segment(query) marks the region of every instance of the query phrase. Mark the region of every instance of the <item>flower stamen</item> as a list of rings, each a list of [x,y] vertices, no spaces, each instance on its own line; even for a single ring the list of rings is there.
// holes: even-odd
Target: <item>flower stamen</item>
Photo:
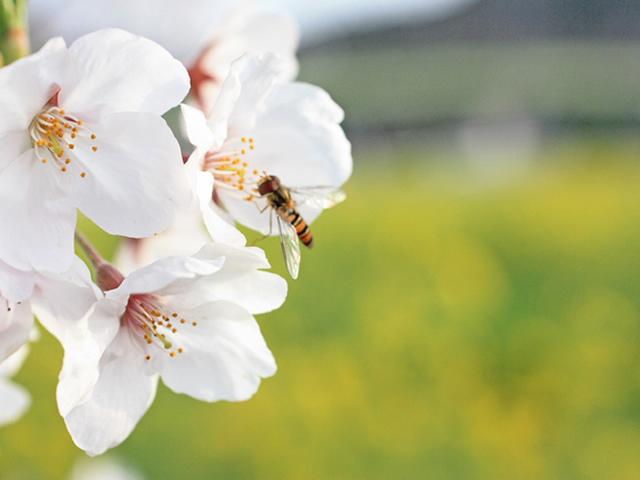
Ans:
[[[82,120],[67,113],[62,109],[56,106],[51,106],[39,113],[33,120],[30,126],[29,131],[36,156],[42,164],[48,164],[50,160],[63,173],[69,171],[67,167],[72,163],[71,157],[80,143],[91,143],[97,139],[97,135],[86,128]],[[97,152],[97,145],[91,145],[91,152]],[[81,178],[87,177],[84,171],[79,173]]]
[[[187,321],[179,316],[177,312],[166,312],[162,302],[155,296],[147,294],[138,294],[130,297],[124,314],[121,321],[142,339],[146,347],[154,347],[160,351],[165,352],[170,358],[174,358],[179,354],[186,352],[182,346],[174,347],[178,342],[179,327],[171,323],[170,318],[180,319],[180,324],[185,325]],[[144,358],[148,361],[152,359],[152,354],[146,353]],[[193,327],[197,326],[197,322],[190,322]]]
[[[228,139],[219,151],[211,151],[206,154],[203,165],[203,170],[211,173],[214,178],[215,189],[223,190],[229,194],[246,201],[254,202],[258,195],[257,185],[261,177],[257,169],[251,167],[251,160],[249,156],[255,149],[255,142],[254,138],[243,136],[237,136]]]

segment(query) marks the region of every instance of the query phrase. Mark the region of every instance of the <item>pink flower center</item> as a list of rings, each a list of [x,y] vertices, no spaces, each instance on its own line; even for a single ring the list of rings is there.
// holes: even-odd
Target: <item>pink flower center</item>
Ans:
[[[197,327],[197,322],[184,319],[177,312],[169,310],[158,297],[150,294],[135,294],[130,296],[125,312],[121,319],[122,325],[128,328],[144,341],[145,357],[147,361],[152,359],[150,349],[167,353],[170,358],[174,358],[185,351],[183,347],[178,345],[179,341],[178,335],[181,328],[187,327],[192,328]]]

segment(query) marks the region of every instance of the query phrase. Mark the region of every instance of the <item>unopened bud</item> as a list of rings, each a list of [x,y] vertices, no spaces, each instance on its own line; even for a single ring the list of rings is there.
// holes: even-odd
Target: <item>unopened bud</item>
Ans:
[[[113,290],[117,288],[121,285],[124,280],[124,276],[114,267],[107,263],[103,263],[97,268],[96,275],[96,279],[99,287],[104,291],[108,291]]]

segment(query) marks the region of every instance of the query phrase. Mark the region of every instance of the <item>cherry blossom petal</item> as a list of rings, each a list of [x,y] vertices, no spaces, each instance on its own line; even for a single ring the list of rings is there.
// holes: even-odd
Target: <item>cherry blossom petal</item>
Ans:
[[[239,7],[224,23],[213,39],[210,47],[201,59],[198,66],[212,79],[198,86],[198,97],[204,101],[203,108],[205,112],[210,112],[219,93],[222,81],[228,76],[231,64],[248,52],[269,52],[278,56],[281,60],[281,77],[290,81],[295,78],[298,72],[299,65],[295,55],[299,42],[300,34],[297,24],[291,15],[283,12],[268,10],[257,4]]]
[[[184,172],[179,145],[165,121],[156,115],[144,113],[119,113],[103,117],[100,123],[90,126],[97,136],[97,151],[93,152],[90,144],[77,144],[75,161],[81,163],[68,172],[74,182],[73,196],[80,210],[109,233],[138,238],[150,236],[164,230],[170,226],[177,208],[188,200],[190,194]]]
[[[118,445],[128,437],[152,403],[156,393],[157,377],[146,375],[145,359],[139,348],[126,329],[121,329],[102,357],[99,367],[99,377],[88,398],[65,415],[65,423],[76,445],[91,455],[98,455]]]
[[[33,118],[54,94],[57,88],[55,80],[60,71],[61,61],[66,50],[64,41],[58,37],[50,41],[38,52],[0,69],[0,143],[2,150],[0,165],[13,159],[23,152],[19,147],[28,144],[28,137],[25,131]],[[22,132],[22,138],[16,135],[16,132]],[[7,159],[7,152],[11,154]]]
[[[226,127],[217,133],[217,138],[209,127],[205,115],[199,110],[184,103],[181,107],[181,117],[183,129],[190,143],[205,151],[197,155],[201,158],[206,151],[214,144],[222,144],[226,135]],[[189,162],[193,162],[190,158]]]
[[[23,388],[8,381],[0,378],[0,404],[3,406],[0,409],[0,427],[17,421],[28,409],[31,403],[30,395]]]
[[[263,108],[264,103],[279,80],[283,80],[282,60],[271,54],[252,54],[244,55],[233,63],[228,76],[225,81],[209,121],[211,126],[215,127],[216,123],[224,118],[217,118],[222,114],[217,111],[229,112],[227,122],[230,130],[252,130],[255,126],[257,119]]]
[[[34,272],[28,272],[15,269],[0,260],[0,296],[13,303],[22,302],[29,299],[32,295],[36,278]]]
[[[297,23],[291,15],[283,11],[266,9],[261,5],[253,4],[248,7],[236,9],[217,33],[212,46],[203,59],[203,66],[217,77],[223,79],[228,75],[230,65],[236,60],[249,52],[268,52],[277,56],[285,62],[281,64],[283,78],[290,80],[297,76],[298,64],[295,58],[295,53],[300,40],[300,31]]]
[[[103,295],[91,279],[91,275],[86,265],[79,257],[75,256],[72,263],[72,268],[66,272],[58,274],[40,274],[37,278],[37,286],[33,298],[34,308],[42,312],[46,311],[47,316],[52,316],[69,325],[73,328],[74,322],[82,318],[91,308],[98,298]]]
[[[239,248],[218,243],[206,245],[194,258],[214,258],[222,256],[225,260],[224,266],[214,276],[204,277],[189,285],[187,289],[180,291],[178,285],[173,285],[163,290],[162,294],[171,295],[182,294],[181,303],[188,308],[197,306],[207,301],[222,300],[234,303],[253,314],[265,313],[277,309],[283,304],[287,294],[287,283],[280,276],[259,270],[271,268],[263,251],[257,248]]]
[[[121,303],[105,299],[98,304],[86,317],[74,323],[61,321],[60,318],[38,315],[41,322],[58,340],[64,348],[64,357],[56,393],[59,411],[62,416],[67,415],[75,407],[89,398],[100,376],[99,363],[105,350],[111,343],[117,334],[119,327],[119,316],[124,312],[124,307]]]
[[[175,59],[164,49],[152,41],[118,29],[106,29],[85,35],[74,42],[69,48],[64,76],[61,82],[60,104],[64,108],[77,114],[84,114],[95,120],[98,111],[102,114],[133,111],[163,114],[182,100],[189,91],[190,83],[187,72],[180,62]]]
[[[51,174],[52,165],[43,165],[35,159],[33,151],[29,150],[10,164],[0,172],[0,224],[9,229],[10,234],[0,236],[0,258],[10,265],[20,270],[65,271],[70,267],[73,256],[73,234],[76,222],[76,210],[66,197],[59,181],[59,177]]]
[[[225,213],[221,211],[212,201],[213,185],[213,176],[207,172],[199,172],[197,175],[197,193],[200,204],[200,212],[205,225],[209,234],[214,241],[230,245],[241,247],[246,244],[246,239],[242,233],[231,223],[225,217]]]
[[[237,401],[247,400],[257,391],[261,379],[275,374],[276,368],[275,361],[262,336],[257,323],[250,314],[240,307],[229,302],[213,302],[183,313],[198,322],[198,327],[190,333],[180,336],[186,351],[175,358],[165,359],[161,374],[164,383],[175,392],[187,394],[199,400],[211,402],[220,400]]]
[[[117,333],[119,325],[117,318],[124,308],[120,305],[107,302],[100,304],[100,310],[96,312],[93,307],[100,294],[91,282],[88,270],[82,261],[76,257],[72,269],[64,274],[39,277],[36,292],[33,299],[33,308],[40,322],[61,344],[64,350],[64,357],[57,390],[58,407],[63,415],[86,396],[98,376],[98,364],[101,354]]]
[[[224,258],[220,256],[212,259],[199,259],[191,257],[171,257],[159,260],[148,266],[138,270],[126,277],[122,284],[118,289],[108,293],[109,296],[116,297],[128,296],[130,294],[139,294],[155,292],[175,283],[185,280],[192,280],[201,276],[211,275],[219,271],[224,264]]]
[[[0,362],[4,361],[20,349],[29,339],[30,333],[34,324],[34,319],[29,302],[17,303],[19,304],[5,306],[0,303]]]

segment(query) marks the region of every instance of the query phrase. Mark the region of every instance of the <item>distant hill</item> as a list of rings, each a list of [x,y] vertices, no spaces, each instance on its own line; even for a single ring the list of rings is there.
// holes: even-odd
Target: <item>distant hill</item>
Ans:
[[[445,41],[522,41],[540,39],[621,40],[640,40],[640,0],[482,0],[455,11],[450,17],[435,19],[417,19],[409,24],[370,27],[345,33],[304,47],[304,51],[338,48],[367,49],[383,46],[407,44],[427,44]]]

